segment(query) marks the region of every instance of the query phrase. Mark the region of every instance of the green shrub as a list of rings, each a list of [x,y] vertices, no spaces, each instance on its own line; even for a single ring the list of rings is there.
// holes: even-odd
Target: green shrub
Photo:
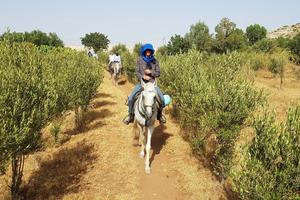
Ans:
[[[271,39],[263,38],[265,39],[260,40],[253,45],[254,50],[259,51],[261,51],[267,53],[271,53],[276,50],[277,45],[276,41]]]
[[[54,47],[62,47],[64,46],[63,42],[58,36],[56,33],[50,33],[48,34],[43,32],[39,30],[34,30],[30,32],[23,32],[25,33],[19,32],[12,32],[9,30],[0,35],[0,41],[4,41],[13,43],[14,42],[29,42],[34,44],[37,46],[42,46],[44,45]]]
[[[61,124],[57,123],[59,122],[54,122],[51,127],[50,130],[51,135],[53,136],[54,142],[56,144],[60,143],[59,142],[61,130]]]
[[[242,169],[238,172],[233,174],[236,191],[240,193],[241,199],[299,199],[300,183],[300,106],[297,106],[289,110],[286,122],[279,124],[275,122],[275,113],[264,112],[264,114],[255,118],[253,122],[253,126],[255,133],[255,137],[245,154],[245,159],[242,164]]]
[[[18,199],[18,191],[22,181],[23,171],[24,167],[25,155],[37,150],[41,145],[41,129],[51,120],[55,118],[68,109],[74,109],[75,113],[79,108],[85,109],[96,93],[96,91],[102,79],[101,70],[98,62],[94,59],[90,59],[85,53],[65,48],[43,48],[39,49],[31,43],[13,43],[1,42],[0,45],[0,143],[0,171],[4,172],[10,161],[11,163],[12,172],[11,193],[13,199]]]
[[[276,53],[270,56],[270,63],[268,67],[269,71],[273,73],[274,75],[275,76],[279,74],[281,82],[280,83],[280,87],[282,87],[284,75],[284,68],[287,63],[288,63],[288,59],[289,57],[286,52],[279,52],[281,53]]]
[[[270,60],[270,65],[268,67],[269,71],[273,73],[274,75],[278,75],[281,71],[283,71],[284,62],[283,60],[273,56]]]
[[[135,82],[136,80],[135,73],[135,69],[136,65],[137,57],[135,54],[131,53],[129,51],[122,54],[123,65],[122,63],[123,66],[123,69],[125,72],[127,76],[131,82]]]
[[[253,53],[253,55],[250,59],[250,64],[252,69],[256,71],[260,69],[262,69],[266,67],[267,65],[268,67],[269,60],[269,56],[267,54],[261,53]]]
[[[295,57],[295,62],[299,64],[300,62],[300,33],[298,33],[290,42],[289,44],[290,50],[294,53]]]
[[[255,108],[263,102],[263,94],[252,88],[250,83],[239,77],[240,66],[245,62],[241,54],[235,54],[207,56],[196,51],[192,51],[182,55],[170,56],[161,62],[162,72],[162,77],[159,82],[165,92],[171,95],[178,109],[178,114],[183,127],[187,129],[188,135],[192,144],[197,144],[193,147],[196,152],[201,151],[202,145],[208,134],[215,133],[217,136],[218,143],[213,160],[213,165],[216,173],[225,177],[230,169],[234,143],[239,134],[240,128]]]

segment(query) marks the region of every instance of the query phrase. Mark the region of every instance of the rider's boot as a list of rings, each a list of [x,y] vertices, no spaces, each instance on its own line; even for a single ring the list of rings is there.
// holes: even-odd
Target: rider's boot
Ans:
[[[162,124],[166,123],[166,119],[164,115],[162,113],[162,109],[158,109],[157,116],[157,120],[159,120],[160,124]]]
[[[123,123],[127,125],[133,122],[134,120],[134,114],[130,114],[132,113],[128,114],[123,120]]]

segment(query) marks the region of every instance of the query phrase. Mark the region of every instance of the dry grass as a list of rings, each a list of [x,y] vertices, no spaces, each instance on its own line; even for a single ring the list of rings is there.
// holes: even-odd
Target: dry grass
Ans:
[[[292,66],[287,66],[285,71],[283,87],[280,89],[280,79],[273,76],[269,71],[263,70],[258,71],[255,78],[255,85],[259,88],[263,88],[269,94],[268,98],[268,102],[271,108],[276,110],[277,114],[278,120],[282,120],[285,119],[288,108],[300,100],[300,83],[296,79],[295,75],[293,71]]]
[[[216,178],[212,173],[210,169],[205,166],[205,164],[196,159],[192,154],[190,145],[182,139],[181,134],[181,129],[174,122],[172,123],[172,119],[168,117],[168,121],[174,125],[167,128],[167,131],[171,132],[175,135],[168,140],[168,148],[166,149],[171,159],[169,165],[175,172],[177,179],[178,183],[178,187],[190,195],[188,199],[198,200],[203,199],[203,200],[210,199],[227,199],[226,193],[222,185]]]

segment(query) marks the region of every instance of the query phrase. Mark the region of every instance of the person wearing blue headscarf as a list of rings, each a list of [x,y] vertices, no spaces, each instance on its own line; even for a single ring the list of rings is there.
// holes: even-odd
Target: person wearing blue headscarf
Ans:
[[[154,82],[156,78],[160,76],[160,69],[159,64],[155,57],[154,58],[154,53],[155,51],[152,44],[146,44],[142,46],[140,51],[140,55],[137,61],[136,68],[136,75],[139,82],[135,87],[134,89],[128,98],[128,110],[129,114],[123,119],[123,122],[127,125],[133,122],[134,120],[134,111],[133,109],[135,96],[140,92],[142,91],[142,88],[140,84],[141,80],[146,81]],[[163,94],[159,88],[160,87],[156,87],[157,93],[160,99],[160,107],[158,110],[157,118],[160,122],[161,123],[166,123],[166,118],[163,116],[162,111],[165,106],[164,102],[164,98]]]

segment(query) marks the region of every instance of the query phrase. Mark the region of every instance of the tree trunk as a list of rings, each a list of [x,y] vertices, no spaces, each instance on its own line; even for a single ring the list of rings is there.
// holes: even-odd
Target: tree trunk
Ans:
[[[82,130],[83,126],[83,114],[84,112],[82,108],[80,107],[82,106],[79,106],[75,108],[75,121],[76,129],[81,130]]]
[[[17,200],[19,196],[19,190],[22,180],[24,165],[24,155],[17,155],[12,158],[12,177],[11,192],[11,196],[13,200]]]

